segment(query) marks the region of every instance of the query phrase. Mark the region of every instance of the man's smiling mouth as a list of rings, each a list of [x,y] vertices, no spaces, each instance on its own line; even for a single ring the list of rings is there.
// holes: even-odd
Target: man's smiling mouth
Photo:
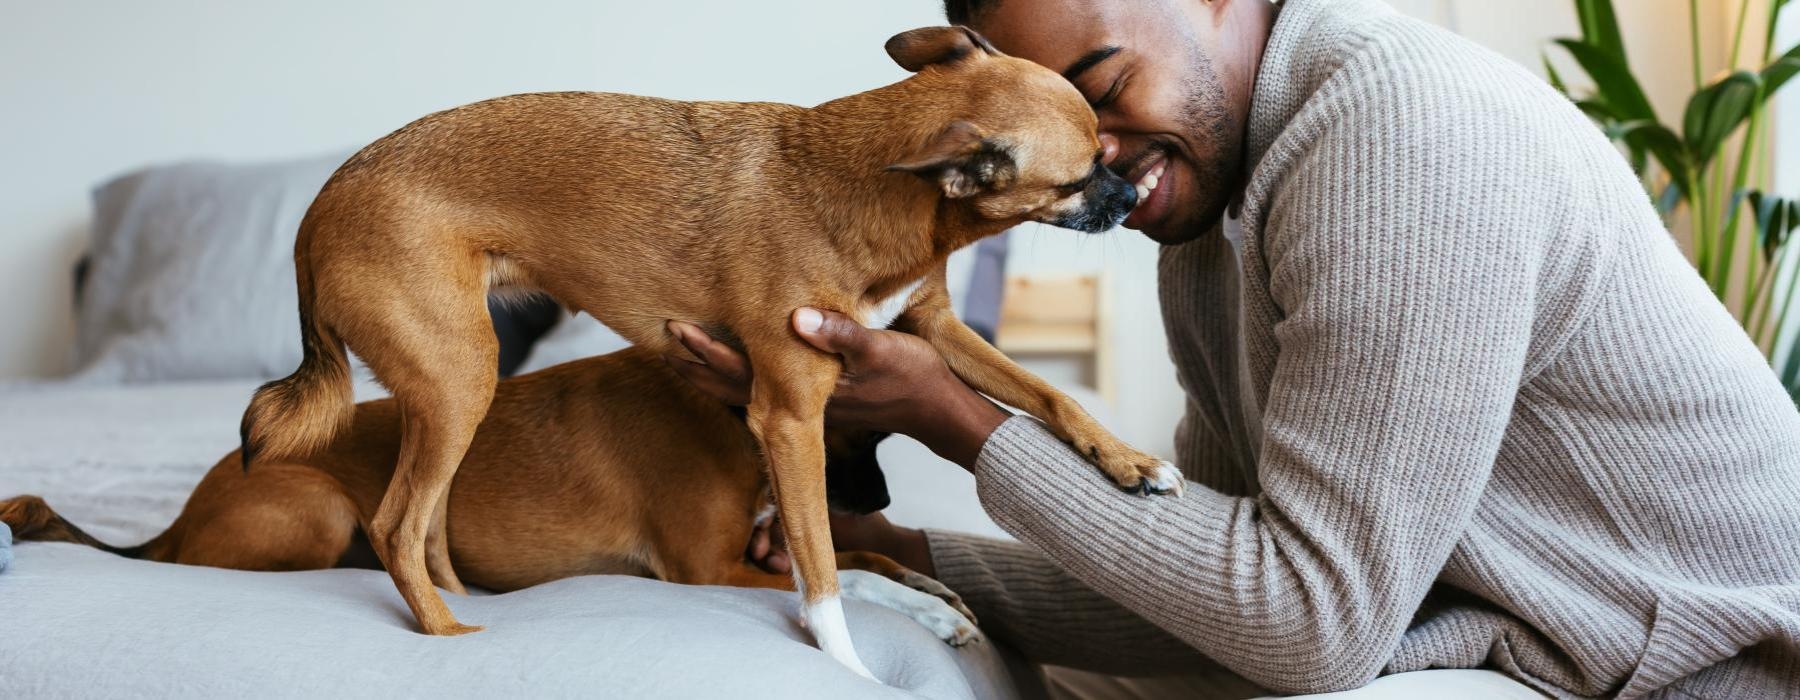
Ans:
[[[1166,155],[1158,154],[1151,163],[1150,167],[1136,180],[1137,200],[1139,205],[1143,204],[1157,189],[1161,183],[1161,179],[1164,174],[1168,162]]]

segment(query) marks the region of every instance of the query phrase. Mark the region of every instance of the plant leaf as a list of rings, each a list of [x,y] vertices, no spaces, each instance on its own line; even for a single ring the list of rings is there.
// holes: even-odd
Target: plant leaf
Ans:
[[[1626,64],[1612,53],[1591,44],[1569,39],[1559,39],[1555,42],[1568,51],[1594,82],[1596,87],[1595,99],[1604,104],[1625,120],[1645,120],[1656,121],[1655,111],[1639,83]]]
[[[1800,335],[1795,335],[1796,339],[1788,351],[1787,360],[1780,373],[1783,383],[1788,389],[1796,404],[1800,406]],[[1777,328],[1777,333],[1782,332]]]
[[[1548,81],[1557,92],[1567,97],[1573,98],[1560,74],[1551,61],[1548,53],[1542,53],[1541,57],[1543,68]]]
[[[1777,91],[1800,71],[1800,44],[1795,46],[1764,68],[1761,74],[1765,83],[1766,92],[1771,95]]]
[[[1688,104],[1684,117],[1684,135],[1697,167],[1704,168],[1717,154],[1724,141],[1744,122],[1757,102],[1763,83],[1762,77],[1757,72],[1739,70],[1694,94]]]
[[[1686,198],[1686,184],[1693,165],[1686,147],[1679,136],[1666,126],[1652,121],[1640,120],[1618,124],[1608,128],[1608,132],[1634,150],[1640,149],[1654,155],[1670,177],[1672,186]]]
[[[1766,262],[1773,264],[1779,257],[1783,247],[1790,241],[1793,232],[1800,227],[1800,201],[1786,199],[1759,191],[1751,191],[1745,196],[1755,216],[1754,223],[1756,243]]]
[[[1626,121],[1608,105],[1598,100],[1590,98],[1576,100],[1575,105],[1591,119],[1601,124],[1603,129],[1610,129]],[[1619,137],[1609,134],[1609,138],[1617,139]]]
[[[1611,0],[1574,0],[1584,41],[1611,56],[1622,65],[1628,64],[1623,41]]]

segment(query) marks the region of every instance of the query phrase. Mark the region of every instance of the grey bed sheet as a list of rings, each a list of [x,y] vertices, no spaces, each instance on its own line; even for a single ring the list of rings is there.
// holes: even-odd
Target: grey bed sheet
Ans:
[[[461,638],[433,638],[413,633],[409,614],[384,573],[346,570],[274,574],[138,562],[69,544],[16,543],[11,567],[0,573],[0,687],[6,697],[444,697],[856,697],[1005,698],[1036,695],[1035,674],[1020,671],[990,642],[953,650],[904,616],[850,600],[846,609],[854,639],[866,664],[888,685],[873,685],[849,673],[816,649],[794,619],[798,601],[788,592],[674,585],[631,577],[583,576],[508,594],[450,599],[460,619],[488,630]],[[148,538],[170,522],[201,475],[235,444],[237,419],[254,381],[116,387],[40,385],[0,390],[0,497],[34,492],[102,540],[128,545]],[[919,488],[949,488],[956,503],[974,504],[973,495],[941,464],[899,465],[894,460],[931,459],[917,445],[884,452],[899,504],[929,500],[905,495]],[[948,517],[969,529],[986,530],[992,525],[963,507]],[[377,392],[359,385],[363,398]]]

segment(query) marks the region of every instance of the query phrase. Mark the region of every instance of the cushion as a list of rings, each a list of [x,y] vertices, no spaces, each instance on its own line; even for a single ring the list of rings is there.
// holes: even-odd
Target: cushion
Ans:
[[[170,380],[279,377],[290,373],[301,360],[293,252],[298,223],[321,186],[346,156],[340,154],[298,161],[252,165],[194,162],[145,169],[115,178],[94,190],[94,227],[76,327],[75,363],[77,379],[96,382],[146,382]]]
[[[76,377],[91,382],[139,382],[206,379],[265,379],[287,375],[300,361],[293,249],[299,223],[315,195],[346,155],[338,155],[253,165],[195,162],[149,168],[115,178],[96,189],[94,231],[90,251],[76,267],[77,303]],[[558,319],[555,303],[539,298],[490,305],[500,346],[500,373],[504,376],[524,360],[533,342]]]

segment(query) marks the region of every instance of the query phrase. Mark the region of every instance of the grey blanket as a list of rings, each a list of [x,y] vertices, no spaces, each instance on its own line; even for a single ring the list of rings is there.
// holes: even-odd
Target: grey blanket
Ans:
[[[15,545],[12,564],[0,577],[0,693],[8,697],[489,697],[903,697],[909,693],[931,698],[1018,697],[1012,674],[991,642],[953,650],[911,620],[885,609],[846,600],[846,614],[861,658],[888,686],[875,686],[851,674],[812,646],[809,635],[794,622],[798,604],[792,592],[673,585],[631,577],[587,576],[502,595],[450,599],[459,618],[488,627],[483,633],[449,639],[420,636],[390,580],[381,572],[348,570],[269,574],[133,561],[77,545],[30,542]],[[0,497],[34,492],[94,536],[119,545],[139,543],[168,525],[201,475],[234,445],[236,420],[255,381],[132,386],[42,386],[0,392]],[[972,493],[934,497],[908,492],[940,466],[894,463],[896,498],[912,504],[968,499],[960,514],[974,508]]]

